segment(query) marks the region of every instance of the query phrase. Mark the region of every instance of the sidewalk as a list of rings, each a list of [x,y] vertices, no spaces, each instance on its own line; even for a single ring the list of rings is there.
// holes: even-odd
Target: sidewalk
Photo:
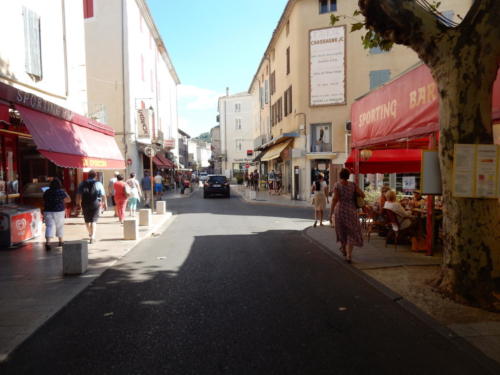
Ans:
[[[242,197],[247,203],[256,204],[272,205],[281,206],[296,207],[311,208],[311,211],[313,207],[311,203],[307,201],[297,200],[292,200],[290,194],[284,194],[278,195],[272,194],[267,191],[260,191],[256,192],[245,186],[241,185],[231,185],[231,189]]]
[[[169,211],[166,215],[153,215],[153,224],[149,228],[139,227],[139,239],[135,241],[123,241],[123,227],[114,216],[112,211],[107,211],[99,220],[97,231],[97,242],[89,246],[89,267],[87,272],[80,276],[62,276],[62,248],[53,248],[50,252],[44,249],[42,236],[29,242],[25,245],[16,249],[0,249],[0,361],[4,360],[9,353],[105,271],[114,264],[142,240],[156,233],[161,233],[171,222],[172,215]],[[81,217],[66,219],[65,230],[65,241],[87,239],[88,235]]]
[[[352,267],[377,288],[382,290],[390,298],[412,313],[427,321],[437,329],[453,340],[464,339],[492,359],[500,363],[500,314],[490,312],[456,303],[434,292],[429,283],[436,275],[442,260],[440,253],[431,257],[420,253],[412,252],[409,246],[398,245],[397,251],[392,244],[386,248],[384,239],[373,234],[369,243],[365,240],[364,247],[354,249],[352,265],[345,264],[346,267]],[[343,262],[335,236],[335,230],[326,225],[325,227],[307,228],[304,233],[306,237]],[[447,328],[446,332],[441,330],[442,326]]]

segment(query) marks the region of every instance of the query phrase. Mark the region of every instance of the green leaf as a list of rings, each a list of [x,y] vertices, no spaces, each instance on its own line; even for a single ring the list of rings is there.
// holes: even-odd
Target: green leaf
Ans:
[[[332,26],[334,26],[339,20],[340,22],[340,17],[336,16],[333,13],[330,17],[330,21]]]
[[[364,23],[358,22],[359,23],[355,23],[351,25],[351,32],[358,31],[356,30],[361,30],[365,25]]]
[[[354,17],[358,16],[362,14],[360,10],[358,9],[356,9],[353,14],[353,18]]]

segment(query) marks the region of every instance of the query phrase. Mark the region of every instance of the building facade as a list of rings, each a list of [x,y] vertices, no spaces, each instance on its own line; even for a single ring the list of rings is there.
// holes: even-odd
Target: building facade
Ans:
[[[0,203],[16,204],[21,201],[25,204],[40,207],[41,199],[36,199],[41,187],[46,186],[52,178],[58,177],[70,196],[75,197],[77,185],[85,178],[85,173],[91,168],[101,171],[106,169],[123,168],[125,163],[114,138],[113,129],[88,117],[87,81],[84,14],[82,3],[68,0],[57,1],[45,0],[24,0],[15,2],[3,2],[0,23],[3,36],[0,40]],[[67,215],[74,213],[74,206],[67,209]]]
[[[385,52],[378,49],[364,50],[361,41],[362,31],[350,32],[349,17],[342,19],[332,28],[330,21],[330,15],[352,15],[357,8],[357,3],[349,0],[289,0],[251,83],[249,92],[258,103],[255,115],[254,145],[257,151],[262,152],[260,167],[261,176],[265,176],[271,168],[283,175],[283,191],[289,192],[293,199],[307,199],[314,175],[321,171],[330,177],[330,183],[334,182],[339,169],[343,166],[349,154],[349,130],[351,105],[356,98],[394,78],[418,62],[418,57],[411,49],[396,44],[391,51]],[[458,14],[466,9],[470,1],[449,0],[443,1],[440,9],[445,16],[456,21]]]
[[[149,169],[149,159],[144,153],[145,146],[152,145],[161,153],[174,159],[179,157],[177,137],[177,86],[180,82],[166,48],[161,38],[145,0],[84,0],[85,22],[85,31],[87,58],[89,110],[90,115],[107,123],[115,129],[117,141],[127,162],[127,173],[133,171],[142,176],[144,169]]]
[[[220,126],[220,133],[222,173],[229,178],[237,174],[245,173],[249,169],[253,159],[254,148],[253,125],[254,114],[252,110],[254,98],[251,94],[245,92],[237,94],[220,97],[218,103],[218,118]]]
[[[220,126],[214,126],[210,131],[212,156],[211,157],[211,163],[213,166],[213,174],[222,174],[222,159],[223,159],[221,151],[221,143]]]
[[[178,163],[180,168],[183,169],[189,168],[189,144],[191,137],[191,136],[180,129],[178,129],[178,152],[179,158],[178,156],[179,163]]]

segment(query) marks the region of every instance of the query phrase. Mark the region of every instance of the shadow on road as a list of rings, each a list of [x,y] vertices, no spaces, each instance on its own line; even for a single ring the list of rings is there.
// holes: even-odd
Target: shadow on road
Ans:
[[[182,250],[182,244],[173,252],[167,234],[150,240],[128,256],[116,267],[109,270],[18,349],[7,364],[0,368],[2,374],[132,374],[138,373],[161,374],[353,374],[376,373],[442,373],[443,369],[453,374],[482,373],[477,363],[467,355],[460,352],[446,340],[402,309],[303,238],[298,231],[270,231],[246,235],[199,235]]]

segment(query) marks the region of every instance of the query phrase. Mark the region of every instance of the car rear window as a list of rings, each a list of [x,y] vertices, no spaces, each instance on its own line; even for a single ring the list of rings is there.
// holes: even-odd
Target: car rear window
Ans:
[[[225,183],[227,182],[227,178],[224,176],[210,176],[209,178],[209,182],[214,183]]]

